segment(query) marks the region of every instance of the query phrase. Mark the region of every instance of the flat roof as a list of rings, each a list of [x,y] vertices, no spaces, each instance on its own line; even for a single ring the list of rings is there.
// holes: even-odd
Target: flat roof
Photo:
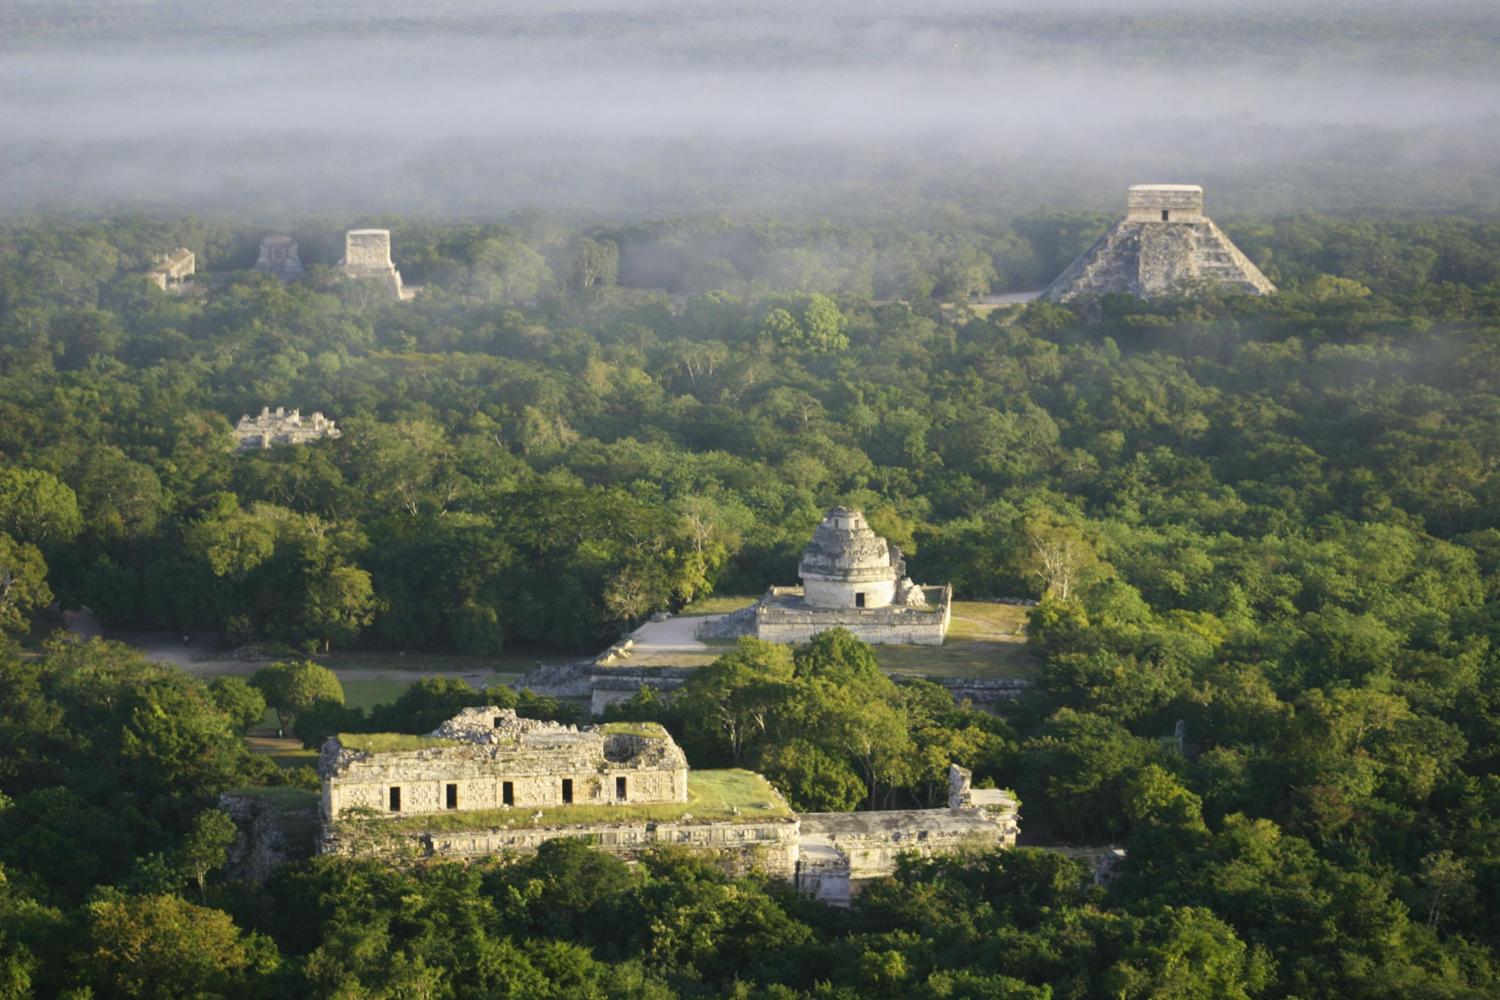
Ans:
[[[353,236],[358,235],[389,235],[390,230],[381,228],[379,229],[371,228],[373,229],[358,229],[348,231],[347,235]]]
[[[1184,191],[1201,193],[1203,189],[1200,185],[1188,184],[1136,184],[1130,186],[1129,190],[1134,191],[1150,190],[1155,191]]]

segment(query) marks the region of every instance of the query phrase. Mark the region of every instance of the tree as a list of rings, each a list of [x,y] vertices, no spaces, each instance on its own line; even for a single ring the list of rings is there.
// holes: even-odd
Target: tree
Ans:
[[[767,746],[762,753],[757,766],[787,797],[793,808],[800,811],[827,812],[845,812],[854,810],[867,796],[867,787],[860,777],[846,762],[828,753],[810,741],[795,739]]]
[[[335,641],[342,643],[354,641],[362,629],[374,622],[380,603],[374,593],[371,575],[365,570],[352,566],[336,566],[311,582],[308,588],[305,610],[307,626],[312,635],[316,636],[323,651],[327,652]]]
[[[1022,532],[1029,572],[1040,582],[1043,596],[1066,602],[1072,598],[1078,585],[1098,563],[1092,547],[1078,527],[1050,516],[1034,515],[1024,519]]]
[[[83,524],[74,491],[48,472],[23,468],[0,469],[0,530],[23,542],[40,546],[50,541],[66,541],[77,535]]]
[[[849,344],[846,332],[848,321],[835,302],[825,295],[815,294],[809,296],[803,310],[801,321],[801,345],[816,353],[835,353],[847,349]]]
[[[39,550],[30,543],[14,541],[8,533],[0,532],[0,632],[22,633],[29,629],[29,615],[53,601],[53,596],[46,583],[47,567]]]
[[[226,676],[215,678],[208,683],[209,695],[217,707],[228,717],[231,728],[243,736],[260,723],[267,707],[266,700],[260,691],[241,677]]]
[[[605,287],[613,285],[617,276],[619,260],[619,247],[611,240],[596,240],[581,236],[574,241],[571,250],[571,273],[570,282],[577,290],[588,291],[596,286]]]
[[[228,996],[243,986],[258,952],[253,939],[245,940],[227,912],[192,905],[170,894],[139,897],[103,899],[86,906],[86,936],[81,965],[102,995],[145,998],[172,997]]]
[[[183,528],[184,546],[189,553],[203,560],[215,576],[242,580],[253,570],[272,557],[276,547],[277,529],[273,520],[241,509],[237,498],[232,494],[222,493],[215,496],[203,516]]]
[[[739,639],[734,650],[693,673],[678,694],[677,707],[688,726],[728,751],[729,758],[738,764],[749,742],[765,736],[772,710],[779,702],[794,670],[791,652],[787,647],[751,638]]]
[[[199,813],[177,852],[183,869],[199,888],[200,900],[206,904],[206,880],[208,875],[224,865],[230,847],[238,837],[238,831],[232,819],[220,809],[210,809]]]
[[[329,701],[342,705],[345,699],[341,684],[331,670],[313,662],[304,660],[297,662],[278,662],[255,672],[249,683],[261,692],[269,706],[277,713],[279,728],[284,732],[294,717],[319,701]]]

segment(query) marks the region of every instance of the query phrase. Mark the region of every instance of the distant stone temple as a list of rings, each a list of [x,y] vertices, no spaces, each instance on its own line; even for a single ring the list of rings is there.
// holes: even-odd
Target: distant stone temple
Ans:
[[[755,606],[700,626],[700,638],[751,635],[771,642],[802,643],[822,631],[843,627],[868,643],[941,645],[951,620],[952,587],[914,584],[906,574],[905,561],[898,547],[874,533],[859,510],[839,506],[828,511],[803,553],[799,567],[802,586],[772,586]]]
[[[298,254],[298,245],[291,237],[283,235],[268,235],[262,239],[258,258],[254,266],[254,270],[288,281],[299,279],[304,275],[305,271]]]
[[[416,861],[432,858],[479,858],[532,851],[549,839],[580,838],[627,860],[657,845],[676,845],[709,854],[735,873],[755,869],[796,882],[801,889],[831,903],[846,903],[867,880],[891,874],[901,853],[932,855],[972,846],[1013,846],[1018,833],[1018,803],[1008,791],[971,789],[969,771],[950,766],[948,808],[796,815],[763,776],[742,770],[690,772],[684,754],[666,730],[655,723],[615,723],[581,728],[519,717],[514,710],[492,707],[468,708],[425,737],[390,734],[341,734],[326,740],[317,763],[321,782],[321,851]]]
[[[1145,299],[1191,292],[1196,286],[1213,285],[1248,294],[1273,295],[1277,289],[1204,213],[1204,194],[1200,185],[1152,184],[1130,186],[1127,198],[1127,214],[1071,265],[1042,293],[1044,298],[1061,303],[1113,293],[1127,293]]]
[[[321,412],[315,412],[308,418],[303,418],[298,409],[264,407],[258,416],[243,415],[233,430],[237,450],[246,451],[268,449],[274,445],[305,443],[323,438],[339,438],[341,434],[334,421],[326,419]]]
[[[377,281],[389,288],[399,300],[406,301],[414,297],[417,289],[406,288],[390,257],[390,231],[386,229],[361,229],[347,231],[345,255],[339,266],[346,276],[357,279]]]
[[[180,290],[189,277],[195,273],[196,261],[194,253],[186,248],[179,248],[170,254],[163,255],[151,269],[146,272],[146,279],[164,291],[173,291]]]

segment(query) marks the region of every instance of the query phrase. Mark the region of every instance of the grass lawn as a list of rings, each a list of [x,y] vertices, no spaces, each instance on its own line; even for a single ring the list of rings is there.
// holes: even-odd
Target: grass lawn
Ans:
[[[320,752],[316,749],[304,749],[299,740],[289,737],[284,738],[275,736],[275,724],[273,715],[271,726],[267,729],[255,732],[246,737],[247,748],[253,753],[267,756],[280,767],[289,768],[300,766],[315,766]]]
[[[473,829],[506,828],[517,829],[577,824],[650,821],[659,822],[688,821],[751,821],[790,817],[790,809],[762,776],[742,769],[690,771],[687,803],[646,803],[634,805],[563,805],[541,809],[522,807],[467,811],[448,811],[410,816],[380,823],[384,828],[403,833],[454,832]]]
[[[376,705],[394,702],[410,685],[411,681],[383,679],[360,679],[358,680],[344,680],[342,684],[345,696],[346,705],[368,710]]]
[[[1029,608],[1019,606],[976,602],[955,601],[948,635],[941,647],[880,645],[875,647],[877,659],[884,671],[891,674],[999,678],[1025,678],[1034,675],[1037,664],[1025,644],[1025,626]]]
[[[679,611],[678,615],[703,615],[728,613],[755,603],[759,600],[761,595],[713,595],[694,601]]]

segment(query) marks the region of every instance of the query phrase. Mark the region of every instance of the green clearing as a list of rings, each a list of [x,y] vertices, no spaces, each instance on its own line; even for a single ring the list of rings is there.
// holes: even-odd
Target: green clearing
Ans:
[[[621,805],[569,805],[535,809],[522,807],[424,814],[382,822],[383,827],[400,833],[443,832],[497,828],[518,829],[553,826],[635,822],[714,821],[751,821],[791,817],[790,809],[763,776],[742,769],[690,771],[688,782],[688,801]]]
[[[298,739],[275,737],[274,719],[270,728],[250,734],[245,738],[246,746],[252,753],[269,757],[274,763],[283,768],[316,765],[319,753],[318,749],[304,749]]]
[[[941,647],[880,645],[873,648],[882,670],[892,675],[992,678],[1028,678],[1035,673],[1038,664],[1025,643],[1025,629],[1029,607],[979,602],[955,601],[948,635]]]
[[[362,708],[367,711],[376,705],[394,702],[418,677],[411,680],[375,679],[343,680],[342,685],[345,696],[345,703],[350,707]]]
[[[755,603],[760,599],[760,595],[712,595],[694,601],[680,610],[679,615],[687,616],[729,613]]]

